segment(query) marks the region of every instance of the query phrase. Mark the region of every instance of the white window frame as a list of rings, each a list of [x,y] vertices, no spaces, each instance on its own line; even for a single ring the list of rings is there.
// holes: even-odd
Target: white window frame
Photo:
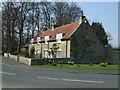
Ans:
[[[48,44],[49,36],[45,36],[45,44]]]
[[[34,42],[34,38],[32,38],[31,41],[32,44]]]
[[[37,44],[41,44],[38,42],[40,42],[41,38],[42,37],[37,37]]]
[[[61,43],[62,35],[62,33],[58,33],[60,34],[56,34],[56,41],[57,43]]]
[[[56,58],[61,58],[61,51],[57,51],[56,54]]]

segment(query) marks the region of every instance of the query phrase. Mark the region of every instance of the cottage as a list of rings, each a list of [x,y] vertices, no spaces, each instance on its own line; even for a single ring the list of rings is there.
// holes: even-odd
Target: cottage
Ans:
[[[69,58],[73,60],[77,63],[90,63],[92,62],[97,63],[103,61],[101,60],[105,60],[105,49],[103,44],[101,43],[92,29],[92,28],[87,19],[83,14],[84,13],[81,13],[79,22],[76,22],[62,26],[55,28],[53,26],[52,30],[48,30],[43,32],[38,33],[32,40],[31,38],[31,43],[29,43],[29,56],[31,53],[30,51],[33,46],[34,46],[35,50],[35,54],[36,54],[41,58],[54,58],[50,56],[49,56],[48,52],[54,43],[56,43],[59,47],[58,51],[57,49],[56,57],[59,58]]]

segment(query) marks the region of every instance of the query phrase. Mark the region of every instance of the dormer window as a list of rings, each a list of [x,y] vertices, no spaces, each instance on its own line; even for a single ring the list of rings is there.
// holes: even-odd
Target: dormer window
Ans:
[[[31,41],[32,44],[34,42],[34,38],[32,38]]]
[[[41,37],[41,41],[43,38],[44,37]]]
[[[49,36],[49,38],[52,38],[52,36]]]
[[[39,41],[40,43],[41,38],[39,36],[37,39],[37,43],[40,44]]]
[[[57,43],[61,43],[62,35],[62,33],[58,33],[60,34],[56,34],[56,41]]]
[[[67,34],[65,33],[63,33],[62,36],[63,37]]]
[[[49,36],[45,36],[45,44],[48,44]]]

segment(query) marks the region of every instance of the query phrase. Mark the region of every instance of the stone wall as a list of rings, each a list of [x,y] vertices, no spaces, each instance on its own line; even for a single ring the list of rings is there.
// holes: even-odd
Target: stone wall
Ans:
[[[27,65],[31,65],[31,59],[23,57],[19,57],[19,62]]]
[[[9,54],[9,58],[8,55],[8,53],[4,53],[4,57],[6,57],[19,62],[27,65],[36,65],[47,64],[49,60],[55,60],[51,58],[52,59],[32,59],[19,56],[18,58],[18,56]],[[55,61],[56,63],[67,64],[68,61],[70,61],[70,58],[57,58]]]
[[[14,60],[17,61],[18,61],[18,56],[9,54],[9,58]]]
[[[31,65],[31,59],[29,58],[27,58],[19,56],[19,57],[15,55],[8,54],[10,55],[7,54],[9,53],[4,53],[4,57],[6,57],[16,61],[20,61],[19,62],[27,65]]]
[[[9,53],[4,53],[4,57],[9,57]]]

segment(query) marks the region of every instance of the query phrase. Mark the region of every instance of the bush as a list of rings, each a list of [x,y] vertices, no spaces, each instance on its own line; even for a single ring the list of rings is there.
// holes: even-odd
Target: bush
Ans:
[[[93,64],[91,63],[88,64],[91,66],[93,66]]]
[[[52,64],[54,62],[52,60],[48,60],[48,64]]]
[[[77,67],[80,67],[79,63],[78,65],[77,63]]]
[[[11,53],[13,55],[18,55],[18,52],[16,51]]]
[[[25,57],[25,54],[21,53],[18,55],[21,56]]]
[[[29,58],[33,58],[35,56],[33,55],[26,55],[25,57]]]
[[[57,66],[57,63],[52,63],[53,66]]]
[[[99,64],[103,67],[105,67],[109,64],[105,62],[103,62]]]
[[[74,65],[74,63],[75,62],[71,61],[66,62],[70,65]]]

